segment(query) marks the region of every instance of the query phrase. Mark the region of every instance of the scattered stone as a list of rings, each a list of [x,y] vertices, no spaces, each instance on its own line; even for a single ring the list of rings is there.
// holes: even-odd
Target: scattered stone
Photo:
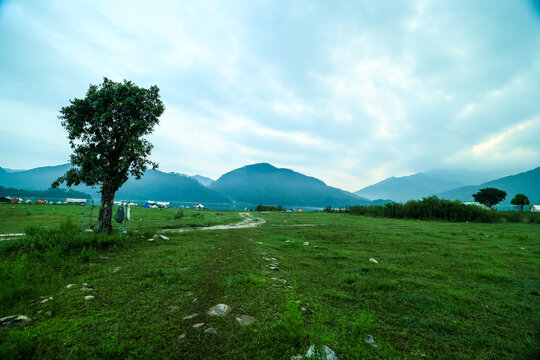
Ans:
[[[292,356],[291,355],[290,360],[301,360],[305,358],[302,355],[298,354],[294,356]]]
[[[194,303],[198,302],[197,301],[197,298],[195,298],[191,301]]]
[[[331,360],[338,360],[338,358],[334,352],[334,351],[325,345],[324,345],[320,348],[318,352],[316,352],[315,346],[311,345],[308,350],[306,354],[307,359],[308,358],[316,359]]]
[[[79,290],[84,291],[92,291],[96,289],[92,286],[88,286],[86,285],[84,286]]]
[[[521,250],[525,250],[525,248],[524,247],[520,247]]]
[[[159,235],[159,237],[163,240],[169,240],[169,238],[168,237],[163,235]]]
[[[82,283],[83,286],[87,286],[89,284],[86,283]]]
[[[49,297],[42,296],[38,298],[29,302],[31,303],[29,304],[33,304],[44,303],[48,301],[53,299],[52,295],[51,297]]]
[[[216,329],[211,327],[211,328],[206,329],[204,332],[208,334],[215,334],[217,333]]]
[[[155,240],[153,238],[149,238],[148,240],[147,238],[147,241],[152,242]]]
[[[314,245],[314,248],[318,248],[318,246],[316,245]]]
[[[213,316],[220,316],[224,315],[232,309],[227,305],[225,304],[218,304],[214,306],[208,311],[208,315]]]
[[[86,297],[85,295],[85,300],[91,300],[95,298],[95,297],[91,295],[87,295]]]
[[[72,287],[76,286],[78,284],[69,284],[65,286],[67,287],[65,288],[70,289]]]
[[[201,327],[204,326],[205,323],[197,323],[191,326],[194,328],[196,328],[196,329]]]
[[[187,292],[183,295],[187,297],[193,296],[193,293],[190,291]]]
[[[182,334],[181,334],[177,337],[177,341],[182,341],[186,336],[186,334],[184,333]]]
[[[286,240],[285,243],[291,243],[291,241],[290,240]]]
[[[371,258],[368,260],[372,263],[377,264],[379,263],[376,259],[372,258]]]
[[[280,268],[276,266],[272,266],[271,265],[270,270],[279,271],[280,269]]]
[[[179,310],[179,306],[171,305],[172,306],[168,306],[168,310],[169,312],[173,312]]]
[[[117,267],[113,269],[112,272],[113,273],[118,273],[116,272],[120,271],[121,267]]]
[[[248,325],[255,321],[255,318],[251,316],[246,314],[243,314],[236,317],[236,319],[240,324],[244,325]]]
[[[273,257],[269,259],[272,259],[270,260],[277,261],[277,259]]]
[[[302,314],[307,315],[311,315],[312,313],[312,311],[304,307],[300,306],[298,308]]]
[[[261,244],[262,246],[263,243],[259,241],[258,240],[257,244]]]
[[[21,325],[31,321],[32,320],[31,318],[24,315],[13,315],[1,318],[0,319],[0,328],[7,327],[13,327]]]
[[[309,246],[310,244],[310,243],[306,241],[307,242],[304,242],[305,247],[306,246]]]
[[[197,316],[199,315],[196,313],[192,313],[194,314],[187,315],[182,318],[185,320],[191,319]]]
[[[364,342],[369,345],[370,345],[375,348],[379,347],[378,346],[375,341],[371,334],[366,334],[364,338]]]

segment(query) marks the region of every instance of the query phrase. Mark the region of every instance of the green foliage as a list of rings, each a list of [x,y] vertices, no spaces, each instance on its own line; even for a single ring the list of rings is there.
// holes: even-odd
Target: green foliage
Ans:
[[[282,211],[284,210],[282,206],[281,205],[277,206],[271,206],[260,204],[256,207],[255,211]]]
[[[476,193],[472,195],[475,201],[488,207],[491,208],[506,198],[506,192],[502,190],[495,188],[491,187],[487,187],[481,189]]]
[[[496,222],[500,220],[501,216],[499,213],[484,209],[478,206],[465,204],[458,200],[454,201],[446,200],[432,196],[419,201],[415,200],[410,200],[404,204],[398,203],[388,203],[383,206],[371,206],[367,207],[357,206],[353,206],[349,207],[349,213],[356,215],[364,215],[374,217],[382,217],[408,219],[427,220],[439,220],[459,222],[471,221],[480,222]]]
[[[83,183],[90,186],[101,185],[102,202],[97,231],[111,233],[111,211],[102,211],[111,207],[115,192],[127,181],[130,174],[139,180],[148,167],[157,169],[157,164],[147,159],[153,147],[144,137],[152,132],[164,110],[157,86],[152,86],[148,89],[141,88],[129,81],[117,83],[105,78],[101,85],[90,85],[85,98],[70,100],[71,105],[62,108],[60,117],[62,126],[67,130],[69,142],[73,151],[70,160],[73,167],[51,185],[55,187],[64,182],[69,186]]]
[[[520,210],[523,211],[523,209],[524,205],[528,205],[530,203],[528,197],[524,194],[518,193],[520,194],[516,194],[514,198],[511,200],[511,204],[515,205],[520,206]]]
[[[176,212],[174,215],[174,219],[180,219],[184,217],[184,211],[181,209],[177,211]]]

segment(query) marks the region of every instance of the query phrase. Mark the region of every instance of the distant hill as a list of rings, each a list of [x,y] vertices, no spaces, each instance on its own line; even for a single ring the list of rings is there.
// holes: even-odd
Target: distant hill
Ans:
[[[167,173],[156,170],[148,170],[140,180],[130,178],[116,193],[116,199],[131,200],[181,201],[190,202],[230,202],[227,198],[203,186],[197,181],[186,175]],[[43,167],[11,173],[0,168],[0,185],[8,187],[30,190],[47,190],[53,181],[64,174],[72,165],[68,163],[63,165]],[[94,198],[100,198],[99,189],[79,184],[71,189],[90,194]]]
[[[336,207],[348,205],[362,205],[369,204],[369,200],[359,197],[349,192],[328,186],[320,180],[288,169],[277,168],[267,163],[252,164],[232,171],[225,174],[208,187],[239,202],[270,205],[323,207],[329,205]]]
[[[452,200],[473,201],[472,194],[476,193],[479,189],[487,187],[494,187],[503,190],[507,192],[507,198],[500,204],[509,204],[513,197],[518,193],[522,193],[528,196],[531,204],[540,204],[540,167],[539,167],[532,170],[486,182],[480,185],[466,186],[457,188],[437,194],[439,197]]]
[[[196,180],[204,186],[208,186],[214,182],[214,180],[210,178],[204,176],[198,175],[194,175],[190,177]]]
[[[373,185],[368,186],[355,192],[355,194],[370,199],[376,199],[380,198],[389,199],[396,201],[403,202],[413,199],[419,199],[439,193],[467,185],[478,184],[496,178],[497,172],[484,172],[467,170],[451,169],[438,169],[401,177],[391,177]]]
[[[79,191],[75,191],[71,189],[67,190],[58,188],[45,190],[42,191],[38,190],[27,190],[0,186],[0,196],[8,196],[12,198],[19,198],[35,200],[52,200],[56,201],[60,200],[63,201],[67,198],[75,198],[79,199],[83,198],[87,199],[91,199],[90,195]]]

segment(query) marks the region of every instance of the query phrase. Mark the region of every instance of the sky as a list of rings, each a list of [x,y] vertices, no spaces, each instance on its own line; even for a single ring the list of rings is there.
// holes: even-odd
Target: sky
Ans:
[[[266,162],[319,178],[332,186],[354,191],[391,176],[402,176],[432,169],[452,168],[494,171],[508,174],[540,167],[540,5],[538,0],[375,1],[369,0],[335,1],[68,1],[0,0],[0,167],[23,169],[67,163],[71,153],[66,134],[58,118],[59,110],[75,98],[83,98],[90,84],[100,84],[105,76],[115,81],[130,80],[142,87],[157,85],[166,108],[154,133],[147,138],[155,145],[150,159],[158,162],[162,171],[204,175],[215,179],[224,173],[248,164]]]

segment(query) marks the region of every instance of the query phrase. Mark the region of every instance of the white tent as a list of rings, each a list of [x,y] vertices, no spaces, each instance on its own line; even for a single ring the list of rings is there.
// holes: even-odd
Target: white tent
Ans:
[[[531,207],[531,211],[536,212],[540,212],[540,205],[534,205]]]
[[[67,197],[65,202],[68,204],[72,203],[79,204],[85,204],[87,200],[85,199],[68,198]]]
[[[206,207],[204,205],[200,204],[196,205],[193,207],[199,209],[203,209]]]

